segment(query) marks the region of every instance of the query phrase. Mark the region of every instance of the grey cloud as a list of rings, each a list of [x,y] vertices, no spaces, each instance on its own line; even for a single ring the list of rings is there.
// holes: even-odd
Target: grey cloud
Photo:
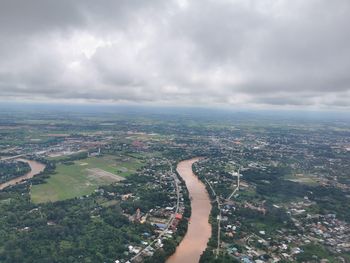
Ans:
[[[6,36],[10,35],[19,37],[21,36],[37,34],[37,33],[60,29],[61,30],[70,27],[74,27],[81,24],[83,18],[81,10],[73,4],[74,1],[65,0],[59,1],[48,0],[50,1],[40,0],[29,1],[13,0],[2,0],[0,4],[0,30],[1,34]]]
[[[121,101],[179,104],[196,103],[206,105],[283,107],[288,106],[302,107],[350,108],[350,33],[349,24],[350,2],[346,0],[275,1],[261,0],[250,1],[238,0],[208,0],[182,1],[158,1],[124,0],[86,1],[2,0],[0,5],[0,101],[15,97],[30,100],[42,99],[53,100]]]

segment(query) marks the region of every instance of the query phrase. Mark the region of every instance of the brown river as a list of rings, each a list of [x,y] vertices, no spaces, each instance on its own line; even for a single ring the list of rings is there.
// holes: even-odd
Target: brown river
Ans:
[[[211,209],[211,204],[208,193],[204,185],[192,171],[192,165],[200,159],[195,157],[194,159],[186,160],[179,163],[176,170],[185,182],[191,199],[191,210],[192,212],[188,227],[188,230],[184,238],[179,245],[174,254],[165,263],[195,263],[199,262],[200,256],[207,247],[207,243],[211,235],[211,226],[208,221]]]
[[[1,184],[0,185],[0,190],[1,190],[9,186],[15,185],[16,184],[20,182],[28,179],[33,177],[41,172],[45,169],[45,165],[36,161],[24,159],[16,159],[19,161],[26,162],[30,165],[31,171],[24,175],[13,179]]]

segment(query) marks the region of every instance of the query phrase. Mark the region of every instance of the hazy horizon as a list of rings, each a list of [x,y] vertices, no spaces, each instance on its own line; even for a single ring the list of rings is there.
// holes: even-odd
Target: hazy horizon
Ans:
[[[48,112],[55,114],[60,112],[65,113],[84,113],[93,115],[106,114],[110,117],[114,115],[118,116],[134,114],[142,116],[158,115],[171,116],[182,116],[203,117],[214,120],[219,117],[218,121],[223,118],[236,119],[245,119],[249,121],[256,119],[267,120],[280,120],[284,119],[305,120],[321,120],[330,121],[335,120],[349,122],[350,117],[347,111],[331,110],[279,109],[256,109],[242,108],[216,107],[194,106],[177,106],[155,105],[131,104],[108,104],[86,103],[82,104],[66,103],[27,103],[9,102],[0,104],[0,110],[4,113],[8,112],[12,114],[16,112],[38,114]]]

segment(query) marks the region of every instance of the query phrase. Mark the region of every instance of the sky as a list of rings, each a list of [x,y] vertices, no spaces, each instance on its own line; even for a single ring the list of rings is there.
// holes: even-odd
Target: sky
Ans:
[[[203,106],[268,109],[305,109],[350,110],[350,0],[344,0],[146,0],[30,0],[0,0],[0,101],[13,102],[97,103],[181,106]]]

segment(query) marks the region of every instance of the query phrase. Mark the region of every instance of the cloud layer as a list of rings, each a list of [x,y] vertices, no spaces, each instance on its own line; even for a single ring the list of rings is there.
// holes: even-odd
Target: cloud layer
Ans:
[[[191,0],[155,1],[133,0],[106,0],[102,1],[86,0],[48,0],[6,0],[0,2],[0,100],[58,101],[130,102],[175,105],[220,105],[236,107],[293,107],[337,109],[350,107],[350,1],[346,0]]]

